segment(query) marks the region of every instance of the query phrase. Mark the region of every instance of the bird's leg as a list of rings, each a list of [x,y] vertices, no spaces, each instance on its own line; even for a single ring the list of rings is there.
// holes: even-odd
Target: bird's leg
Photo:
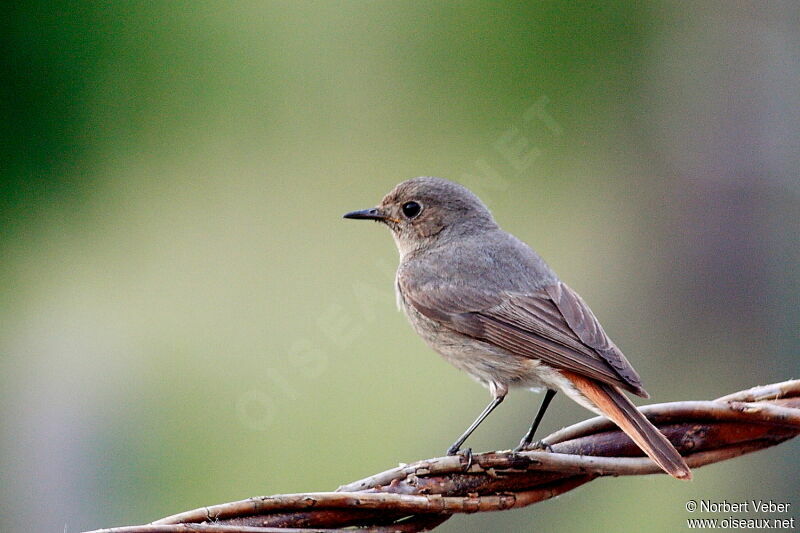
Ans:
[[[520,442],[518,446],[514,451],[521,451],[528,448],[531,444],[536,431],[550,403],[557,391],[552,389],[547,389],[546,391],[540,407],[529,430]],[[547,443],[540,441],[537,447],[550,447]]]
[[[507,393],[507,387],[503,387],[493,384],[490,387],[493,395],[493,399],[471,425],[467,429],[447,451],[446,455],[455,455],[466,440],[483,421],[504,399]]]

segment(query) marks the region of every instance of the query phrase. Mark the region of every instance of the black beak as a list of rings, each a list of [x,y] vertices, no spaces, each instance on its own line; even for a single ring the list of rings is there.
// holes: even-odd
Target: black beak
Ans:
[[[380,212],[377,208],[371,208],[362,210],[350,212],[343,215],[343,218],[350,219],[361,219],[382,221],[386,219],[386,216]]]

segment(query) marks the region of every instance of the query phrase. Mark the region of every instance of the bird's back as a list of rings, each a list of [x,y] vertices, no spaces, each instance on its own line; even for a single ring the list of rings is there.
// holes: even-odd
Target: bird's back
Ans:
[[[557,276],[537,253],[526,244],[509,233],[498,228],[447,241],[444,245],[418,251],[404,257],[398,269],[398,276],[414,281],[415,286],[423,290],[426,285],[456,284],[465,288],[479,288],[484,291],[500,294],[506,291],[524,293],[533,292],[558,281]]]

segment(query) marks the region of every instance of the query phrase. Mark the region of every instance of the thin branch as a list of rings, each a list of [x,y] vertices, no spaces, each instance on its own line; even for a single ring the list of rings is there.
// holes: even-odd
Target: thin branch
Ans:
[[[499,452],[433,458],[397,467],[339,487],[336,492],[318,492],[260,497],[202,508],[173,515],[147,525],[98,530],[91,533],[169,533],[195,531],[207,533],[339,532],[349,527],[363,533],[412,533],[431,530],[456,513],[499,511],[522,507],[557,496],[599,477],[655,474],[664,473],[607,419],[597,417],[555,432],[544,440],[553,446],[549,451]],[[800,379],[741,391],[712,401],[687,401],[646,406],[641,409],[678,449],[692,468],[726,460],[778,444],[800,434]]]

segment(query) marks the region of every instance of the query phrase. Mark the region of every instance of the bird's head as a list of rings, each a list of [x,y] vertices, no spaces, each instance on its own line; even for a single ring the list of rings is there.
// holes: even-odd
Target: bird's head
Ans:
[[[445,239],[457,242],[459,238],[464,238],[486,230],[495,229],[497,225],[488,209],[477,196],[461,185],[444,179],[432,177],[419,177],[402,182],[386,195],[377,207],[346,213],[343,218],[373,220],[386,224],[391,230],[401,256],[411,251],[433,247]]]

